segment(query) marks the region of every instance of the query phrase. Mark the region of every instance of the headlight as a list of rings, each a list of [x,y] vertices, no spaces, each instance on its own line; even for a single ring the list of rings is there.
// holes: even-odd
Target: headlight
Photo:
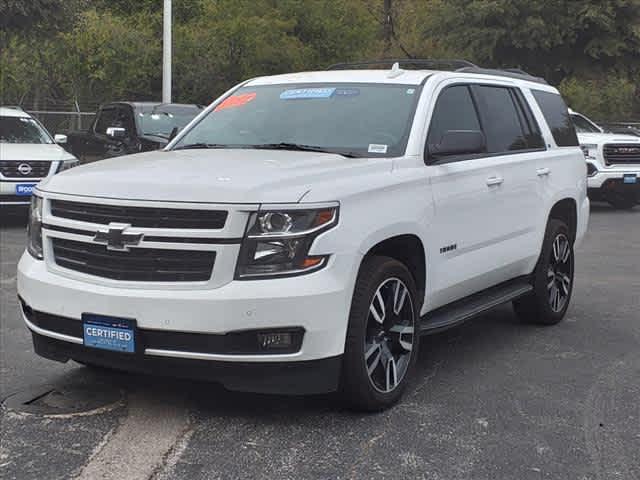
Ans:
[[[42,199],[34,194],[31,198],[31,203],[29,215],[28,230],[28,241],[27,250],[35,259],[43,259],[42,234],[42,210],[43,204]]]
[[[594,144],[584,144],[580,146],[587,160],[596,160],[597,157],[598,145]]]
[[[244,238],[236,271],[236,279],[247,279],[263,277],[274,277],[299,275],[320,269],[325,265],[328,259],[328,255],[308,256],[309,251],[314,240],[319,234],[335,226],[338,220],[338,205],[332,205],[323,207],[304,209],[281,209],[277,207],[265,207],[258,212],[251,215],[247,232]]]
[[[56,173],[60,173],[64,171],[79,165],[79,160],[75,159],[71,160],[68,160],[60,162],[57,170]]]

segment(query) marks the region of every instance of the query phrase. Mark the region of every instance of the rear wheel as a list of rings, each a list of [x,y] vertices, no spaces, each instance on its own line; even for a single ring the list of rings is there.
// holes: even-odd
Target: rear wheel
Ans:
[[[564,318],[570,302],[573,287],[574,271],[574,257],[573,246],[567,225],[562,221],[555,219],[551,219],[548,224],[545,236],[542,252],[535,270],[533,279],[534,291],[530,294],[513,302],[515,312],[521,318],[529,322],[547,325],[552,325],[558,323]]]
[[[353,297],[346,340],[341,385],[342,396],[349,405],[359,410],[378,411],[389,407],[399,400],[405,389],[416,359],[418,349],[417,322],[418,314],[415,282],[407,268],[402,263],[387,257],[372,257],[365,260],[360,270]]]

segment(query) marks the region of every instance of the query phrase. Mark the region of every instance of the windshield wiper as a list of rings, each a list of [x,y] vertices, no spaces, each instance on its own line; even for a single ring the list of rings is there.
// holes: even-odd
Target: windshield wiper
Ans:
[[[229,145],[222,144],[200,143],[194,143],[192,144],[182,145],[174,148],[173,150],[194,149],[208,149],[225,148],[229,148]]]
[[[159,132],[144,132],[143,135],[152,136],[156,136],[164,139],[168,139],[171,138],[167,134]]]
[[[355,153],[347,152],[333,151],[322,147],[316,146],[284,142],[279,143],[269,143],[265,144],[251,145],[251,148],[259,149],[263,149],[303,151],[318,152],[322,153],[337,154],[349,158],[354,158],[358,157]]]

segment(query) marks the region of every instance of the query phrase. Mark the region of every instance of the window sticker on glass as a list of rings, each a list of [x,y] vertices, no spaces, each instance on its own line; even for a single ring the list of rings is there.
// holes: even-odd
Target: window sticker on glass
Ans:
[[[386,154],[387,152],[388,146],[385,144],[369,144],[368,151],[369,153],[373,153]]]
[[[360,89],[356,88],[337,88],[334,93],[334,97],[349,97],[358,96],[360,93]]]
[[[284,100],[303,99],[319,99],[330,98],[336,90],[336,88],[303,88],[301,89],[296,89],[286,90],[280,94],[280,99]]]
[[[219,111],[228,108],[243,106],[252,101],[257,97],[255,92],[250,93],[243,94],[237,95],[233,95],[227,98],[220,103],[213,111]]]
[[[415,93],[415,89],[414,88],[410,88],[406,90],[406,93],[409,95],[413,95]]]

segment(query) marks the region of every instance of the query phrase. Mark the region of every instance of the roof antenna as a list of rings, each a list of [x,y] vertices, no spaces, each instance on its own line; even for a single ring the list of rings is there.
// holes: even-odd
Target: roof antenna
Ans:
[[[400,67],[399,62],[395,62],[392,66],[392,67],[390,71],[387,76],[387,78],[395,78],[405,73]]]

